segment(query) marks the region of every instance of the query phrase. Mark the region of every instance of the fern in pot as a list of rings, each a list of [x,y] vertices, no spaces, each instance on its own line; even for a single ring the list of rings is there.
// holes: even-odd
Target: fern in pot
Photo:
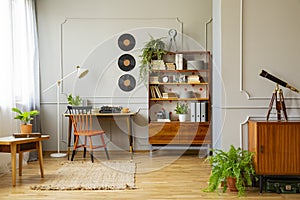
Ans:
[[[252,179],[255,178],[255,172],[252,160],[254,155],[254,153],[246,150],[242,150],[240,147],[236,148],[231,144],[229,151],[225,151],[217,149],[212,149],[213,155],[208,157],[207,160],[212,165],[212,169],[211,174],[209,180],[208,187],[203,190],[207,192],[212,192],[217,190],[220,185],[224,186],[223,187],[223,193],[229,188],[231,192],[232,191],[238,191],[238,196],[242,196],[245,194],[245,190],[247,186],[252,185]],[[234,181],[233,185],[230,185],[230,181]]]

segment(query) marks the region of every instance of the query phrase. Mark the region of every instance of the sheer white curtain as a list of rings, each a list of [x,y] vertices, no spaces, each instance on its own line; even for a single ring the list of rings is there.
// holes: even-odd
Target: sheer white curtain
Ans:
[[[19,122],[13,119],[12,107],[18,107],[24,110],[35,109],[39,109],[39,67],[36,23],[35,8],[35,0],[0,0],[0,54],[1,58],[0,73],[0,91],[1,95],[0,100],[0,137],[4,136],[8,136],[15,132],[19,132]],[[10,154],[0,154],[0,173],[9,170]],[[36,130],[39,129],[39,122],[33,124],[37,126]]]

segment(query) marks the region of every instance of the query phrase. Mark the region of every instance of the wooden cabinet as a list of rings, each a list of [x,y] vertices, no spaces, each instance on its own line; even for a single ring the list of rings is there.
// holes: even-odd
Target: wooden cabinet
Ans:
[[[249,120],[248,123],[248,150],[255,153],[254,162],[256,174],[260,176],[261,188],[262,186],[262,180],[263,176],[274,175],[300,175],[300,121],[253,121]]]
[[[209,123],[207,122],[201,123],[201,124],[193,122],[185,122],[171,121],[173,122],[165,123],[157,122],[153,122],[149,124],[149,142],[152,144],[189,144],[196,145],[209,144],[211,143],[211,139],[209,127]]]
[[[151,151],[157,147],[164,146],[168,146],[173,148],[185,146],[185,147],[200,148],[204,146],[208,149],[211,144],[211,131],[210,127],[211,107],[210,97],[211,73],[211,67],[210,52],[204,51],[198,51],[194,52],[178,52],[175,54],[170,54],[164,62],[178,65],[175,60],[176,54],[181,54],[183,59],[180,69],[177,68],[169,69],[167,65],[166,68],[152,70],[149,75],[148,99],[149,113],[149,142],[151,145]],[[184,122],[178,122],[178,116],[174,111],[177,103],[186,103],[189,107],[188,120]],[[191,105],[196,106],[197,102],[199,104],[204,103],[206,112],[204,120],[193,120],[190,113],[197,108],[192,109]],[[167,121],[159,120],[158,114],[163,112]],[[193,68],[194,64],[200,64],[194,68]]]

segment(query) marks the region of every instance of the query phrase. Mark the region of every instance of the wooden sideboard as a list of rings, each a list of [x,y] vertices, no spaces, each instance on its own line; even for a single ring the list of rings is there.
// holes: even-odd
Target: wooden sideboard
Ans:
[[[248,150],[255,153],[254,160],[254,164],[256,172],[260,179],[260,190],[262,193],[263,182],[264,176],[280,175],[289,176],[300,176],[300,121],[258,121],[248,120]]]

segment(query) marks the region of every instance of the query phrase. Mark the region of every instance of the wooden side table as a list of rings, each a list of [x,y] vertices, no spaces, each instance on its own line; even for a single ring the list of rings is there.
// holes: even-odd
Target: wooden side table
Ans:
[[[43,178],[44,177],[43,164],[42,140],[47,140],[50,138],[49,135],[42,135],[41,137],[23,138],[16,138],[12,136],[4,137],[0,137],[0,152],[12,153],[11,154],[12,175],[12,185],[16,187],[16,153],[19,153],[19,176],[22,176],[22,168],[23,152],[32,151],[37,150],[38,152],[39,161],[41,177]]]

